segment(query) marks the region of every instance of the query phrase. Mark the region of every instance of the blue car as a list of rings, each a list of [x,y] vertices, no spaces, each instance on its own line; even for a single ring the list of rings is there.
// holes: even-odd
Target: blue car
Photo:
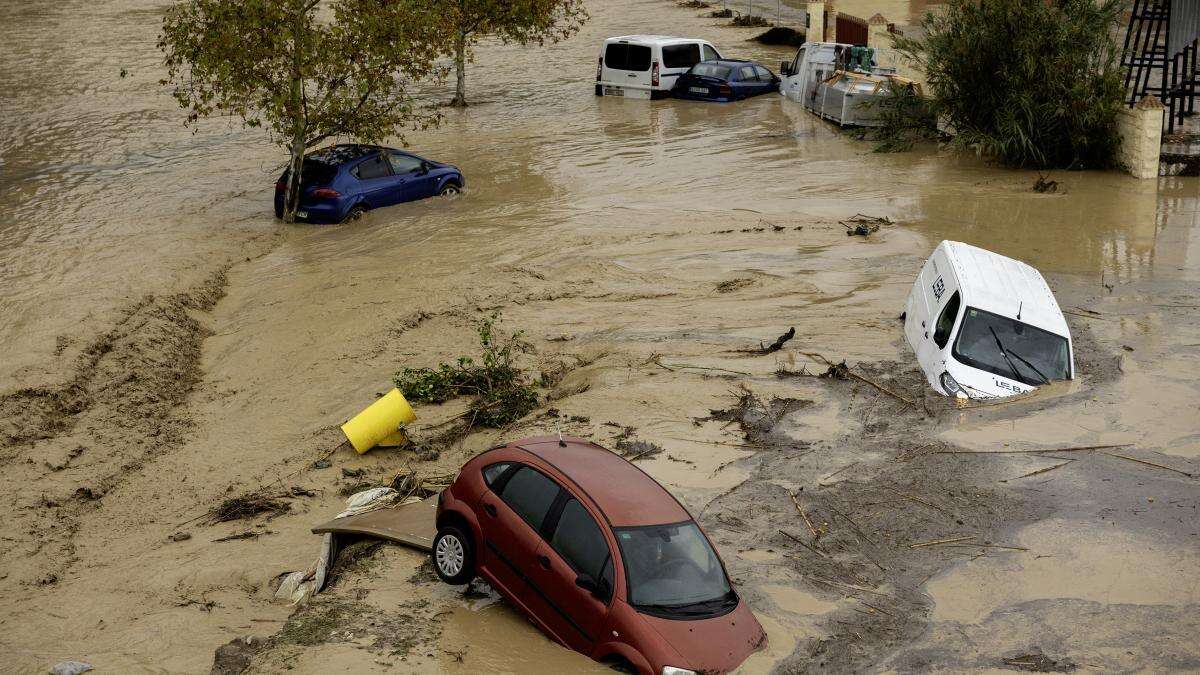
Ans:
[[[721,59],[700,62],[694,65],[685,73],[677,78],[672,90],[674,97],[685,99],[724,102],[744,99],[753,96],[778,91],[780,79],[764,66],[752,61]]]
[[[359,218],[368,210],[434,196],[446,196],[458,194],[466,183],[458,167],[433,161],[396,149],[371,145],[343,144],[326,147],[306,155],[301,173],[301,192],[296,219],[314,223],[338,223]],[[290,169],[284,171],[276,184],[274,206],[276,217],[282,217]]]

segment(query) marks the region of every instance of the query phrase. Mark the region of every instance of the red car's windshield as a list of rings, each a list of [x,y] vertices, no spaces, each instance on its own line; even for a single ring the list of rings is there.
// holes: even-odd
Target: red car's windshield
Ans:
[[[664,611],[677,610],[687,614],[716,612],[737,602],[719,559],[695,522],[688,521],[683,523],[615,529],[626,571],[629,588],[629,601],[633,606]]]

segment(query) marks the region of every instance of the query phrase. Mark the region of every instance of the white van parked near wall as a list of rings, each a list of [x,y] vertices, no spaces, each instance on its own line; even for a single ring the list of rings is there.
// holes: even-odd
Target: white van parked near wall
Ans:
[[[933,389],[947,395],[968,398],[991,398],[1023,393],[1048,382],[1074,378],[1073,347],[1067,323],[1047,283],[1037,270],[1022,262],[960,242],[942,241],[924,265],[908,296],[905,312],[905,335]]]
[[[668,97],[677,77],[685,72],[698,62],[723,58],[715,46],[706,40],[656,35],[629,35],[609,38],[602,45],[597,67],[595,93],[599,96],[619,96],[644,99]]]

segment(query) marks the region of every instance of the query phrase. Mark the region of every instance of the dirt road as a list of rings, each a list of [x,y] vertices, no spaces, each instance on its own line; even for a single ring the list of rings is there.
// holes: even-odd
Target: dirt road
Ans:
[[[208,672],[215,648],[243,635],[272,638],[251,664],[257,672],[413,670],[547,672],[594,667],[546,639],[485,588],[466,595],[435,582],[421,555],[391,546],[368,551],[340,575],[328,594],[301,611],[271,600],[271,580],[312,563],[319,540],[307,530],[340,510],[343,491],[408,470],[442,476],[497,440],[556,429],[608,443],[620,435],[659,444],[667,451],[637,462],[679,496],[706,527],[768,632],[771,646],[745,664],[746,671],[1045,668],[1112,670],[1200,669],[1200,522],[1197,518],[1200,241],[1200,185],[1193,178],[1142,182],[1117,174],[1057,174],[1059,194],[1032,193],[1035,176],[929,150],[878,156],[774,96],[731,105],[598,99],[590,93],[596,47],[607,34],[666,31],[694,34],[775,67],[788,53],[744,42],[751,34],[665,2],[590,2],[593,19],[577,38],[543,50],[486,45],[469,74],[475,107],[447,113],[443,128],[411,136],[415,150],[463,167],[469,191],[459,199],[398,206],[344,227],[280,226],[267,209],[279,156],[257,136],[215,123],[190,136],[157,88],[153,36],[160,6],[129,3],[19,10],[0,33],[29,56],[0,70],[5,83],[22,82],[0,116],[8,220],[0,224],[0,307],[6,316],[0,399],[0,538],[0,656],[24,673],[73,657],[110,671]],[[1077,338],[1079,379],[1002,406],[956,411],[930,394],[913,368],[896,319],[916,269],[940,238],[963,240],[1026,260],[1047,274]],[[472,352],[474,321],[496,310],[535,347],[524,366],[566,373],[515,428],[471,435],[427,462],[405,452],[335,453],[330,469],[312,463],[340,442],[337,425],[389,387],[392,373]],[[86,31],[74,65],[32,78],[47,21],[81,21],[114,29]],[[203,517],[220,500],[262,487],[283,496],[287,513],[211,525]],[[821,353],[916,404],[907,404],[860,381],[796,376],[826,369],[804,353]],[[847,237],[837,221],[862,211],[897,221],[869,238]],[[740,353],[795,326],[786,349],[764,357]],[[419,408],[418,437],[462,407]],[[993,454],[998,450],[1055,449],[1120,444],[1106,451]]]

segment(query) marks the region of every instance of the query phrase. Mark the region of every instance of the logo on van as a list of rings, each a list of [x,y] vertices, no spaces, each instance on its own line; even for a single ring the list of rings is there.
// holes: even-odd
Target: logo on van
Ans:
[[[942,277],[938,277],[932,285],[932,290],[936,300],[940,301],[940,299],[944,293],[945,289],[945,285]]]

